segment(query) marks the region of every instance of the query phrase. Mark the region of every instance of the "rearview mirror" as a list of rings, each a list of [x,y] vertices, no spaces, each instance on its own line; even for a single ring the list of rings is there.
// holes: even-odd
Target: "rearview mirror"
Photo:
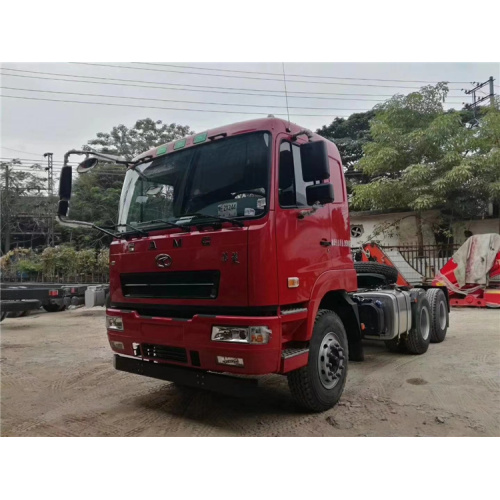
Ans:
[[[334,202],[334,192],[333,185],[329,183],[320,184],[312,185],[306,187],[306,196],[308,205],[312,206],[317,203],[322,205]]]
[[[59,185],[59,193],[60,199],[63,199],[69,201],[71,197],[72,187],[72,166],[64,166],[61,170]]]
[[[302,174],[304,182],[321,181],[329,178],[330,176],[328,157],[326,142],[324,141],[316,141],[302,144],[300,147],[300,152],[302,168]]]
[[[69,202],[66,200],[60,200],[58,204],[58,208],[57,215],[64,217],[67,217],[69,212]]]
[[[95,167],[99,163],[99,159],[95,157],[89,157],[80,163],[77,167],[77,172],[80,173],[84,173]]]

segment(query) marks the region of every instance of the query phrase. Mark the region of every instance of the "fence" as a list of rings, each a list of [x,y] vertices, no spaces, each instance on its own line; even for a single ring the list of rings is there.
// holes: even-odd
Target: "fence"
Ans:
[[[412,268],[413,272],[410,274],[418,273],[423,280],[432,280],[440,269],[446,264],[460,245],[456,244],[442,244],[438,245],[410,246],[401,246],[383,247],[384,252],[393,260],[399,253],[404,261]],[[402,274],[405,275],[404,271],[401,269]],[[416,281],[413,279],[407,279],[410,281]],[[391,254],[396,254],[391,258]],[[394,265],[399,265],[395,261]],[[414,276],[409,277],[414,279]]]

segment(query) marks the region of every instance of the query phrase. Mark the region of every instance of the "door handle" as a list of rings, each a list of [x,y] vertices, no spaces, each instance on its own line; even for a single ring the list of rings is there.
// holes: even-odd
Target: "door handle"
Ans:
[[[320,241],[320,245],[326,247],[332,246],[332,245],[331,241],[325,240],[327,239],[323,239]]]

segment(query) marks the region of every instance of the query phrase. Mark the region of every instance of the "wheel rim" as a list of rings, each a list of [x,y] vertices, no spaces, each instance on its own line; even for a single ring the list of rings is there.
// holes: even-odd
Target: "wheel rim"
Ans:
[[[344,351],[335,333],[329,332],[324,337],[321,343],[318,356],[318,370],[321,383],[326,389],[331,389],[337,385],[341,379],[342,374],[345,368],[345,360]]]
[[[420,329],[422,337],[425,341],[428,338],[430,329],[429,320],[429,314],[428,309],[424,307],[421,311],[420,320]]]
[[[439,307],[439,322],[441,330],[444,330],[446,326],[446,309],[445,305],[443,301],[441,301]]]

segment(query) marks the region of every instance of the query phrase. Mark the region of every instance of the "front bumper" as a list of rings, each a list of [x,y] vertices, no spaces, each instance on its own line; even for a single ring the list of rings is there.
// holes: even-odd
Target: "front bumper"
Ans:
[[[258,382],[256,379],[246,378],[240,378],[214,373],[209,373],[195,369],[136,359],[115,355],[114,358],[114,366],[118,370],[173,382],[192,387],[202,388],[208,390],[212,390],[220,393],[245,397],[257,394]]]
[[[118,354],[133,357],[141,361],[154,361],[158,364],[176,365],[206,371],[253,375],[259,375],[280,372],[281,352],[281,320],[278,316],[251,317],[212,315],[196,315],[189,319],[142,316],[135,311],[127,311],[116,309],[108,309],[107,314],[113,316],[122,316],[124,331],[107,330],[111,348]],[[257,345],[211,341],[212,325],[254,326],[266,326],[273,331],[268,344]],[[244,367],[218,364],[217,357],[231,357],[243,359]],[[117,349],[116,345],[123,346],[123,349]]]

